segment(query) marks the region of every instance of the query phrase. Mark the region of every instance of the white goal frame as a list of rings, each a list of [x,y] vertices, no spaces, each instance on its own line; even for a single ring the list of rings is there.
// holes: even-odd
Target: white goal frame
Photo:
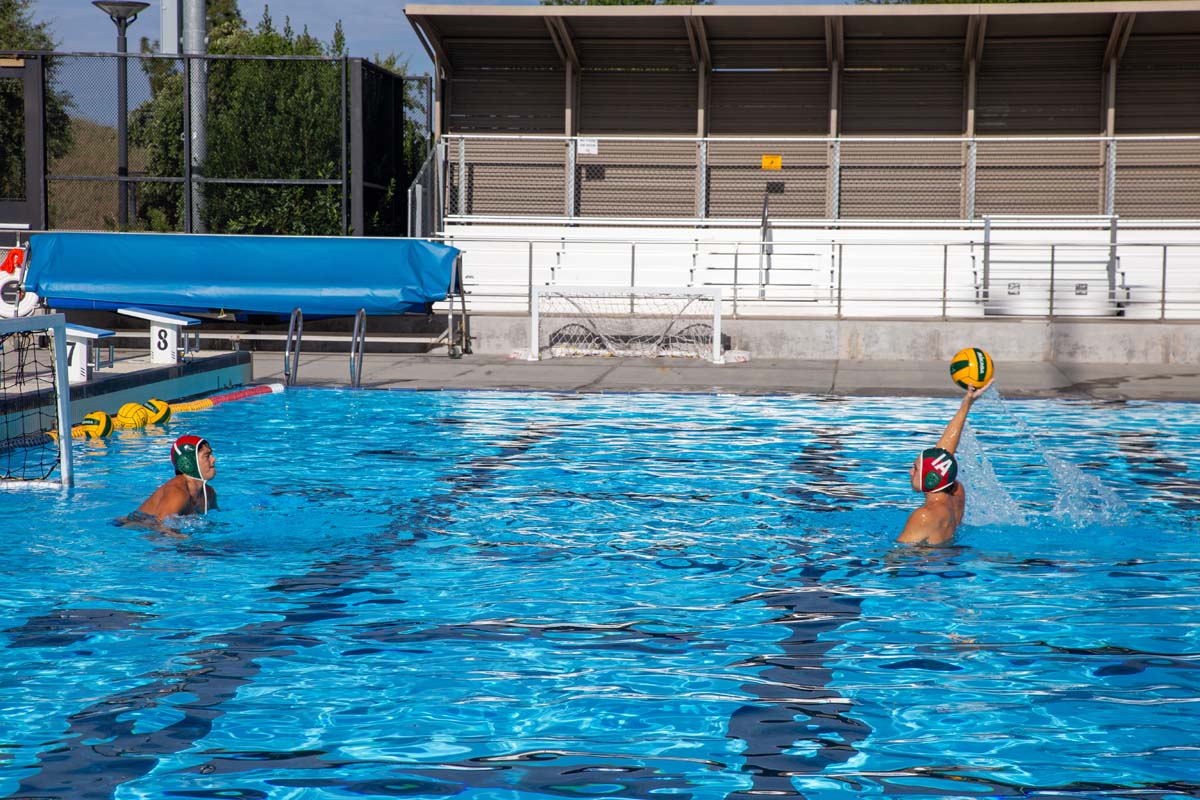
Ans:
[[[0,334],[28,332],[44,332],[50,335],[54,354],[54,378],[56,399],[56,416],[58,429],[59,465],[60,481],[31,480],[13,481],[0,480],[0,488],[23,487],[69,487],[73,485],[72,443],[70,407],[70,387],[69,380],[65,314],[52,314],[34,315],[10,319],[0,319]]]
[[[633,286],[562,285],[531,286],[530,303],[530,345],[528,360],[539,361],[539,332],[541,299],[543,295],[569,295],[576,292],[581,295],[626,296],[635,301],[640,295],[648,298],[657,296],[692,297],[704,298],[712,302],[712,348],[709,362],[716,364],[723,364],[721,324],[722,300],[722,291],[721,287]],[[629,316],[638,316],[632,310]]]

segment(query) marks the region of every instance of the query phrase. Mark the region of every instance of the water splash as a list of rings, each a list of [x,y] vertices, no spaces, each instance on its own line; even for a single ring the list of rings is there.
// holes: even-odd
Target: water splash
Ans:
[[[1056,502],[1050,515],[1075,527],[1080,527],[1098,524],[1120,524],[1131,514],[1128,505],[1117,496],[1115,492],[1095,476],[1087,473],[1078,467],[1047,452],[1043,452],[1043,457],[1059,490]]]
[[[1074,528],[1121,524],[1129,520],[1130,508],[1115,492],[1097,477],[1088,473],[1065,458],[1052,452],[1030,426],[1008,407],[998,389],[993,387],[983,397],[1010,422],[1017,441],[1030,446],[1030,462],[1041,461],[1050,475],[1044,490],[1053,498],[1053,506],[1043,515]],[[1016,514],[1022,517],[1019,523],[1013,515],[1007,504],[1017,502],[1003,489],[972,431],[964,432],[964,441],[970,440],[979,462],[973,470],[978,476],[981,490],[990,503],[999,503],[996,523],[1027,524],[1018,506]]]
[[[968,493],[968,500],[966,508],[966,523],[973,525],[992,525],[997,524],[1025,526],[1028,520],[1019,503],[1004,486],[980,444],[974,430],[968,426],[963,431],[956,454]]]

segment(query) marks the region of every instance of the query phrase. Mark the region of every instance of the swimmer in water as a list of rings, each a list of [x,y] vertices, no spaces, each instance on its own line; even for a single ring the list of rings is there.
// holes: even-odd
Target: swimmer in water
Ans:
[[[120,524],[162,529],[166,517],[202,514],[216,508],[216,492],[208,483],[216,474],[215,458],[211,445],[203,438],[193,435],[185,435],[178,438],[171,448],[170,457],[176,473],[174,477],[163,484],[134,512],[122,520]]]
[[[957,480],[958,465],[955,453],[968,414],[975,401],[991,385],[990,381],[983,386],[968,390],[957,412],[951,419],[936,446],[922,451],[910,468],[911,488],[924,494],[924,503],[911,513],[904,528],[897,541],[901,543],[934,545],[945,543],[953,537],[964,515],[966,499],[965,488]]]

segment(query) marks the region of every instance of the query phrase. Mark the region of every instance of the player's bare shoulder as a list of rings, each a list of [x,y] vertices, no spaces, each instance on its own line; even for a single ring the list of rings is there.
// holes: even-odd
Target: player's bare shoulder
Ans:
[[[915,544],[926,543],[935,543],[941,540],[941,532],[945,527],[944,514],[939,514],[938,510],[923,506],[916,509],[910,514],[905,526],[897,541],[901,543]]]

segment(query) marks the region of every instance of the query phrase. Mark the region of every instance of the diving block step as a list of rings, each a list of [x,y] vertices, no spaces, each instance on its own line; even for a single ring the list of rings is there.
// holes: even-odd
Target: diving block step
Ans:
[[[98,357],[98,352],[92,346],[101,339],[114,337],[114,331],[75,324],[67,324],[65,337],[67,345],[69,384],[76,384],[91,380],[93,369],[101,366]],[[112,347],[110,343],[107,365],[111,367],[113,362]]]
[[[189,337],[182,336],[183,328],[201,323],[199,319],[158,311],[135,307],[117,308],[118,314],[150,321],[150,343],[151,363],[164,364],[177,364],[181,353],[185,356],[199,350],[198,339],[194,341]]]

